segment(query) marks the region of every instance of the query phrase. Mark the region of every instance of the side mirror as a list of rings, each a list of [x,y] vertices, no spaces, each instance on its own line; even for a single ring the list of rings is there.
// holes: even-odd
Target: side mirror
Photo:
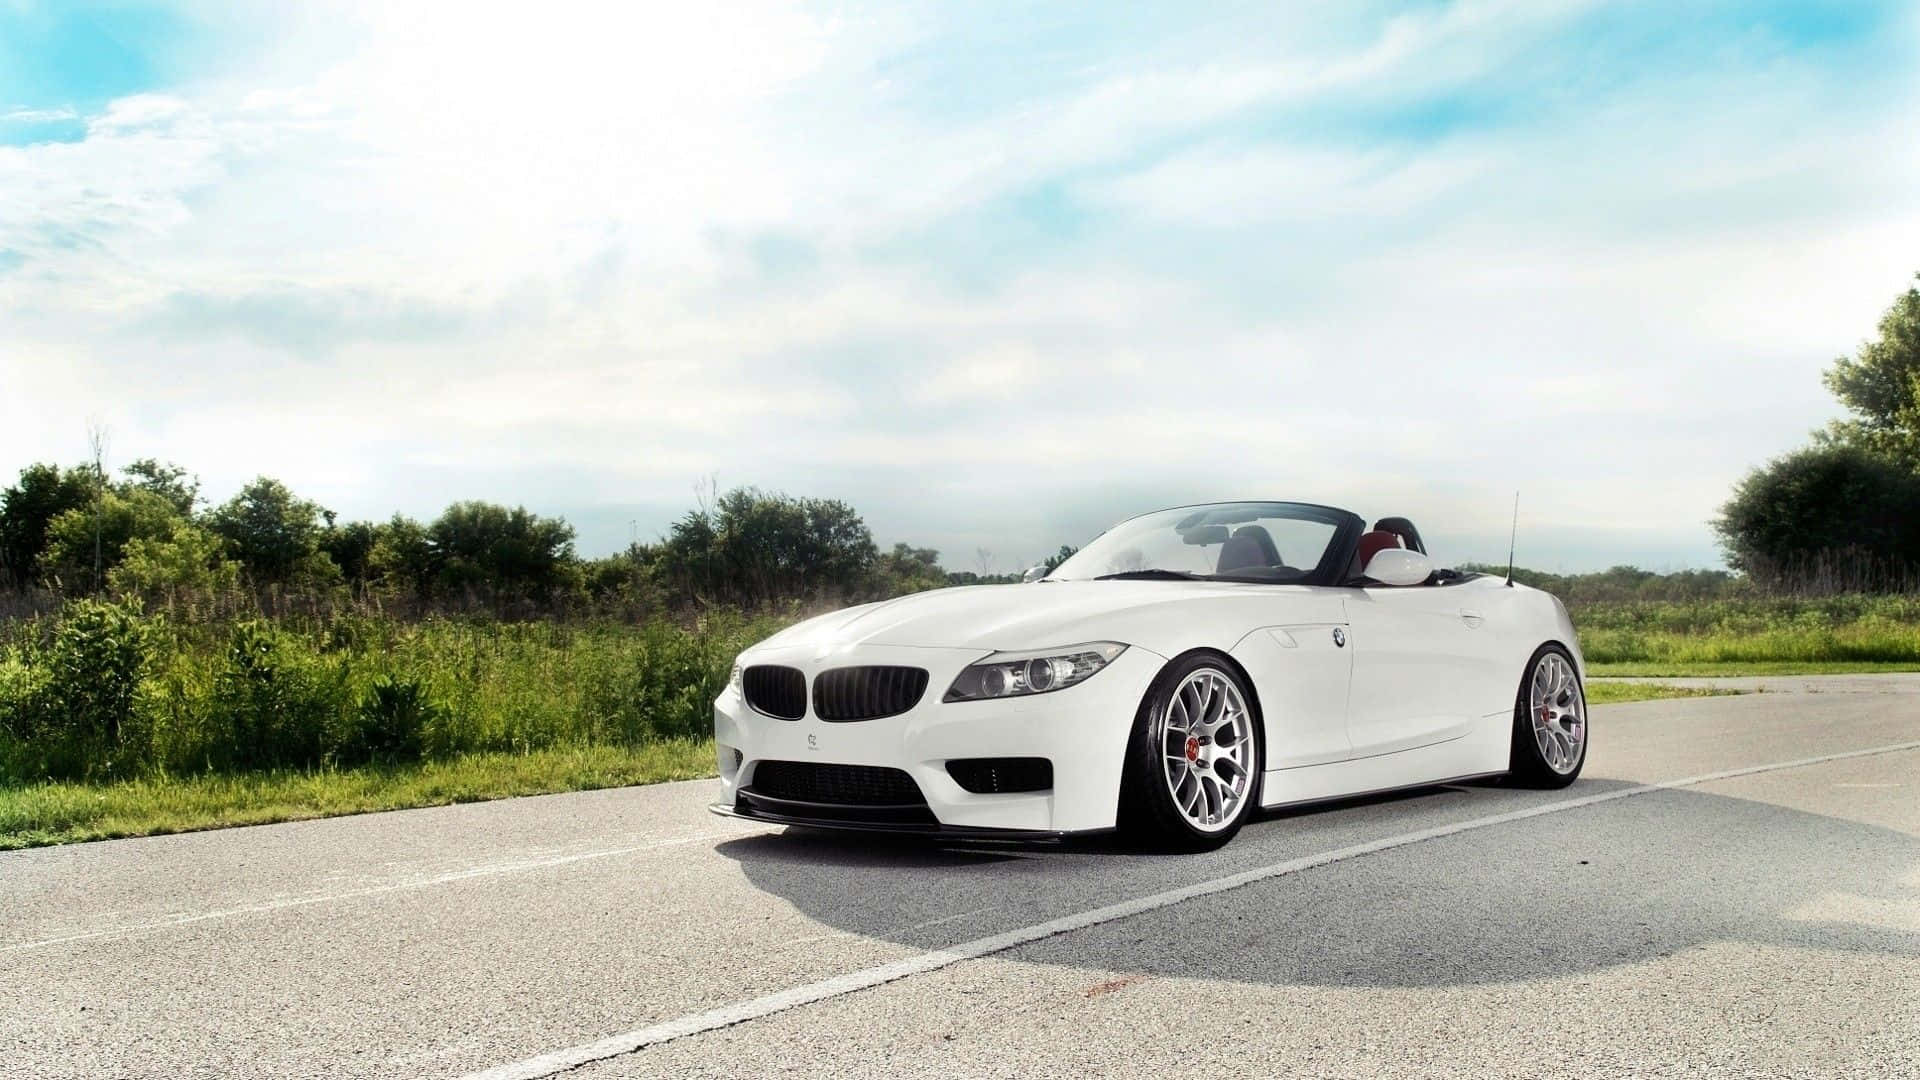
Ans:
[[[1412,586],[1425,582],[1434,570],[1429,556],[1413,550],[1398,548],[1386,548],[1376,553],[1364,569],[1365,576],[1388,585],[1399,586]]]
[[[1043,579],[1049,572],[1048,568],[1043,565],[1037,565],[1026,570],[1022,577],[1022,583],[1032,583]]]

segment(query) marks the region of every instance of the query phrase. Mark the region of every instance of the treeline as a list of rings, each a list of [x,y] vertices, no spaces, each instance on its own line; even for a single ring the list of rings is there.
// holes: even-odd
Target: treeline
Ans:
[[[1815,434],[1813,444],[1754,469],[1737,487],[1716,522],[1730,565],[1770,591],[1817,594],[1920,591],[1920,289],[1908,288],[1883,315],[1876,337],[1862,344],[1853,357],[1839,358],[1825,374],[1825,383],[1851,416]]]
[[[111,477],[97,463],[68,468],[31,464],[0,495],[0,585],[57,597],[102,595],[152,606],[207,605],[238,597],[272,611],[347,597],[399,613],[479,609],[512,616],[615,607],[643,613],[718,605],[754,609],[794,600],[865,600],[948,585],[1015,581],[1018,576],[946,571],[936,550],[901,543],[882,553],[861,517],[844,502],[737,488],[685,513],[656,543],[637,543],[610,558],[580,558],[574,549],[575,531],[564,519],[481,501],[457,501],[428,523],[399,514],[385,521],[346,521],[273,478],[260,477],[217,506],[202,502],[198,480],[179,466],[143,458]]]
[[[1662,574],[1622,564],[1603,571],[1577,574],[1558,574],[1516,567],[1513,572],[1516,582],[1552,593],[1577,612],[1584,607],[1597,604],[1667,603],[1686,604],[1751,596],[1758,590],[1749,578],[1722,570],[1685,570]],[[1507,566],[1466,562],[1459,569],[1498,576],[1507,574]]]

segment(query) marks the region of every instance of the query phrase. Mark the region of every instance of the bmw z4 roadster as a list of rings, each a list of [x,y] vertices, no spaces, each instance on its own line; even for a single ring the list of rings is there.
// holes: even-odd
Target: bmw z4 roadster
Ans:
[[[1234,502],[1181,507],[1127,519],[1030,584],[948,588],[845,609],[797,624],[744,651],[714,709],[722,799],[715,812],[774,823],[992,838],[1061,836],[1123,828],[1159,845],[1200,850],[1225,843],[1255,810],[1505,773],[1527,786],[1565,787],[1581,772],[1588,740],[1582,659],[1567,611],[1554,596],[1498,578],[1434,567],[1416,528],[1403,517],[1367,523],[1349,511],[1290,502]]]

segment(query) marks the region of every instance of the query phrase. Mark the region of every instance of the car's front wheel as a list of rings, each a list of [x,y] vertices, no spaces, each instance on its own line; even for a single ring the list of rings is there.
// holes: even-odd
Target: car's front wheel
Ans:
[[[1126,831],[1153,845],[1192,851],[1207,850],[1224,844],[1242,827],[1255,801],[1261,762],[1261,746],[1249,695],[1239,675],[1223,658],[1211,653],[1195,653],[1170,663],[1150,688],[1136,715],[1121,793],[1121,824]]]
[[[1560,645],[1548,644],[1534,652],[1517,694],[1510,761],[1511,778],[1518,783],[1536,788],[1563,788],[1574,782],[1583,767],[1588,743],[1587,705],[1578,673],[1570,655]]]

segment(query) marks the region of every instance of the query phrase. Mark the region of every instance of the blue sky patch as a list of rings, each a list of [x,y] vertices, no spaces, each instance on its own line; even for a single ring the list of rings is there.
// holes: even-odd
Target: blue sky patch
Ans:
[[[180,64],[190,62],[194,41],[193,28],[175,12],[159,6],[106,3],[29,4],[24,7],[0,4],[0,115],[12,112],[44,112],[62,109],[91,112],[113,98],[154,89],[183,74]]]

